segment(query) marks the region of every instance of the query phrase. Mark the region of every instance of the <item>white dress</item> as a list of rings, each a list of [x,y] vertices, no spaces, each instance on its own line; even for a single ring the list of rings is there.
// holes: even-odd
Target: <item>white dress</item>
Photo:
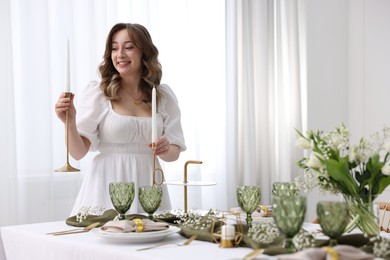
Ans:
[[[77,127],[80,134],[90,140],[91,144],[90,151],[99,151],[93,159],[92,164],[84,179],[73,209],[71,215],[75,215],[83,207],[102,207],[106,210],[113,208],[109,195],[108,186],[110,182],[135,182],[135,196],[134,201],[128,213],[135,213],[144,212],[138,201],[138,186],[152,186],[153,156],[152,149],[148,146],[151,142],[151,117],[139,117],[119,115],[112,108],[111,102],[105,98],[101,91],[99,82],[93,81],[86,88],[79,98],[77,109]],[[160,85],[160,90],[162,94],[162,99],[158,105],[156,117],[157,125],[157,136],[165,135],[171,144],[179,145],[181,152],[186,149],[180,118],[181,114],[176,97],[168,85]],[[169,196],[166,186],[162,184],[163,192],[162,209],[171,209]],[[157,159],[155,167],[161,167]]]

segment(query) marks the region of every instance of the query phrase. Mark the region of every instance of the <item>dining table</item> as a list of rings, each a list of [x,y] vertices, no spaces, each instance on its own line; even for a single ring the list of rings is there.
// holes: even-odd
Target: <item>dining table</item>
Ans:
[[[86,260],[90,259],[97,260],[122,260],[127,259],[148,260],[167,259],[171,260],[180,259],[200,259],[204,260],[211,259],[243,259],[254,250],[249,247],[241,247],[222,248],[219,244],[205,241],[195,240],[185,247],[177,245],[184,242],[188,239],[177,232],[173,232],[159,241],[150,242],[143,240],[139,243],[136,241],[124,241],[110,240],[106,239],[93,230],[86,232],[58,236],[48,235],[47,233],[75,228],[66,224],[65,221],[56,221],[54,222],[45,222],[41,223],[6,226],[0,228],[0,260]],[[311,223],[304,223],[303,228],[307,230],[317,230],[320,225]],[[261,254],[255,259],[277,259],[277,257]],[[138,251],[140,249],[160,244],[161,243],[167,244],[165,245],[148,250]],[[383,236],[389,237],[389,234],[381,232]]]

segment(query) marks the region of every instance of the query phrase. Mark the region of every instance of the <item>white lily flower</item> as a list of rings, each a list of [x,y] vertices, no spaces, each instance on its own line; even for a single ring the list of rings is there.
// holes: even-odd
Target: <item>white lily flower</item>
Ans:
[[[320,160],[318,158],[316,154],[317,153],[311,153],[309,157],[309,159],[306,164],[308,167],[312,168],[317,169],[321,168],[322,165]]]
[[[384,175],[389,176],[390,176],[390,165],[386,164],[382,167],[381,171]]]
[[[367,163],[367,162],[369,158],[368,154],[363,151],[359,151],[361,152],[358,152],[357,157],[358,162],[361,163]]]
[[[295,145],[296,143],[296,146],[302,149],[311,149],[311,142],[305,138],[301,137],[296,141]]]
[[[332,143],[331,145],[332,149],[336,150],[340,150],[340,146],[342,146],[342,142],[343,140],[340,135],[334,135],[336,136],[332,136]]]

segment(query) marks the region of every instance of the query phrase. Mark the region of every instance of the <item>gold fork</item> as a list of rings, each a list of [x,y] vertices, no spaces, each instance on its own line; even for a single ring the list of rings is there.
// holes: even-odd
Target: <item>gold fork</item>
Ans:
[[[173,244],[179,246],[185,246],[189,245],[192,241],[196,239],[197,235],[193,235],[183,243],[177,243],[171,242],[163,243],[148,247],[137,249],[137,251],[142,251],[151,249],[166,245]]]
[[[62,235],[78,233],[87,232],[96,227],[100,224],[100,222],[96,222],[96,223],[91,224],[83,228],[75,229],[73,229],[61,231],[56,232],[46,233],[48,235],[54,235],[52,236]]]

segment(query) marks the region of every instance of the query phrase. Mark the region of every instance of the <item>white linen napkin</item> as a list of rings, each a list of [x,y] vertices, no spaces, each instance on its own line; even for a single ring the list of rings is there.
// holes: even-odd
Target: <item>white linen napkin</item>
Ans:
[[[118,233],[122,233],[135,232],[136,230],[136,223],[132,220],[120,220],[118,221],[109,221],[102,226],[101,229],[108,232]],[[169,228],[169,224],[167,223],[159,222],[155,222],[151,220],[147,219],[142,219],[143,227],[143,228],[142,232],[146,232],[164,230]]]

